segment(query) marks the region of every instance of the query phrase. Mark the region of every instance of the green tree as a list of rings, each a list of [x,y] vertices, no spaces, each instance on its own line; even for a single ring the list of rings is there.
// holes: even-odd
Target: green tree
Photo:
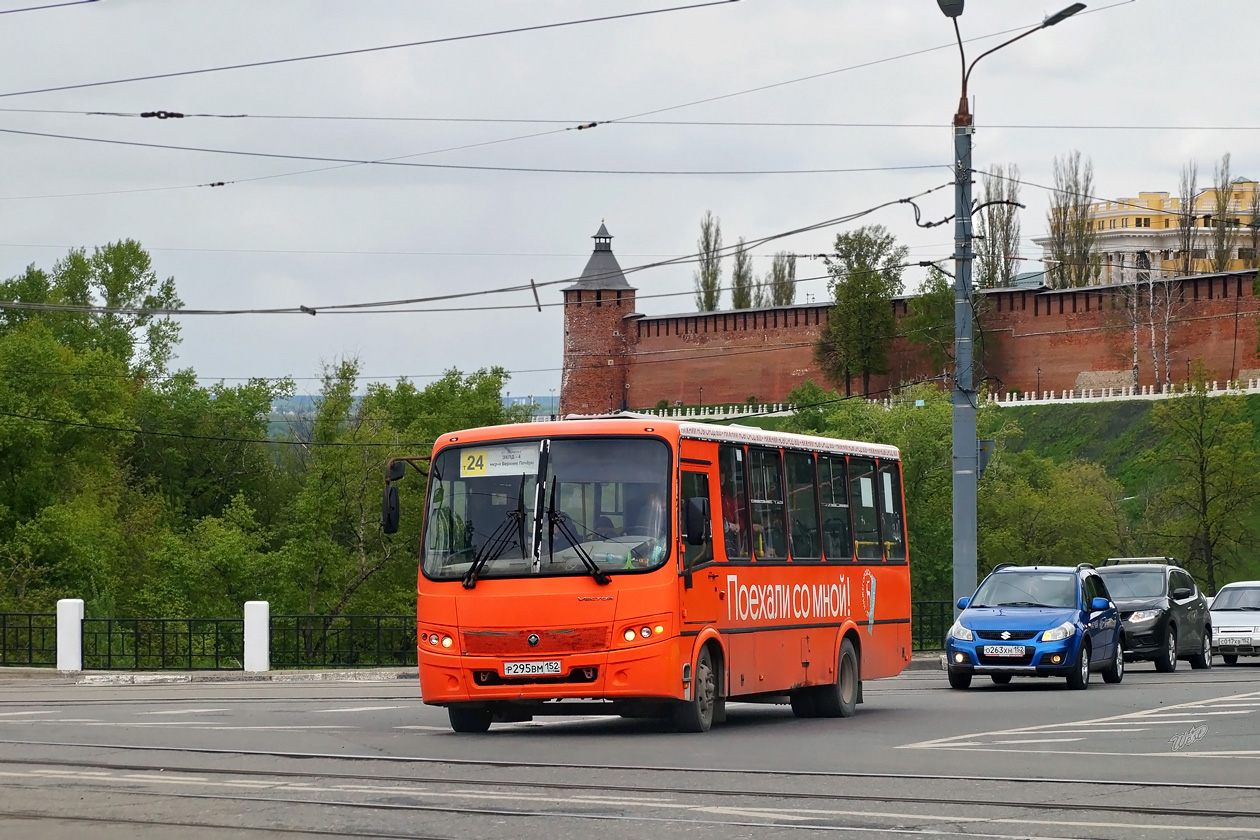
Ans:
[[[1253,446],[1253,425],[1244,418],[1245,398],[1234,395],[1210,396],[1202,384],[1185,394],[1156,402],[1152,407],[1152,425],[1157,434],[1157,446],[1144,457],[1148,467],[1163,471],[1164,480],[1153,495],[1147,529],[1152,537],[1185,553],[1190,568],[1202,575],[1210,594],[1214,594],[1223,577],[1239,559],[1239,551],[1251,548],[1255,538],[1250,515],[1260,495],[1260,460]],[[1194,380],[1201,384],[1208,375],[1200,367]]]
[[[768,294],[771,304],[775,306],[786,306],[795,303],[797,289],[795,277],[796,269],[796,256],[788,252],[779,252],[774,255],[770,271],[764,283],[768,290]]]
[[[720,221],[708,210],[701,222],[701,236],[697,243],[699,266],[694,276],[695,292],[695,301],[699,311],[712,311],[718,309],[721,292],[721,261],[722,239]]]
[[[954,290],[951,282],[942,271],[934,267],[930,271],[918,294],[908,302],[908,313],[901,323],[902,333],[908,341],[921,347],[927,355],[933,370],[945,370],[948,365],[952,364],[955,338],[955,311]]]
[[[978,502],[979,543],[978,547],[980,574],[985,574],[999,563],[1074,565],[1116,555],[1125,529],[1118,501],[1124,496],[1123,488],[1098,464],[1083,462],[1061,464],[1026,452],[1005,454],[988,466]]]
[[[902,276],[909,249],[896,243],[895,237],[879,224],[836,235],[835,256],[825,260],[831,279],[829,283],[835,303],[815,349],[815,359],[831,382],[844,384],[846,395],[851,394],[851,378],[861,375],[863,394],[870,394],[870,376],[888,372],[888,352],[895,338],[896,324],[890,299],[902,291]]]
[[[732,282],[731,289],[733,309],[748,309],[754,305],[754,291],[761,291],[754,288],[754,278],[752,266],[752,258],[745,245],[744,239],[740,237],[733,255]],[[757,300],[757,305],[761,306],[761,301]]]
[[[976,270],[975,285],[979,288],[1009,287],[1013,284],[1017,273],[1020,247],[1019,194],[1020,188],[1019,169],[1015,163],[1005,166],[995,165],[986,173],[981,173],[983,188],[982,208],[976,215]]]

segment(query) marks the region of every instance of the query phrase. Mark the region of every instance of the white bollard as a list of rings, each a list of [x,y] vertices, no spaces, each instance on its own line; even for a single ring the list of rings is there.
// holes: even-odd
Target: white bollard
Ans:
[[[270,670],[269,649],[269,603],[265,601],[251,601],[244,604],[244,671],[249,672],[266,672]]]
[[[84,601],[80,599],[62,599],[57,602],[56,621],[56,666],[59,671],[83,671],[82,640],[82,624],[84,616]]]

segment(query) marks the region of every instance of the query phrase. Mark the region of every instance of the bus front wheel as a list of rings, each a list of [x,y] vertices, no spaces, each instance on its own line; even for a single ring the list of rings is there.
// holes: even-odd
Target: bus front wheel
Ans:
[[[492,714],[489,709],[483,707],[469,706],[448,706],[448,713],[449,720],[452,730],[458,733],[484,733],[490,728]]]
[[[817,714],[822,717],[852,717],[856,711],[860,680],[860,669],[855,647],[849,638],[842,641],[838,658],[837,677],[835,684],[817,687],[814,702]]]
[[[718,679],[713,664],[710,648],[706,645],[699,653],[692,681],[692,698],[675,706],[673,715],[676,728],[683,732],[707,732],[713,723],[715,707],[718,701]]]

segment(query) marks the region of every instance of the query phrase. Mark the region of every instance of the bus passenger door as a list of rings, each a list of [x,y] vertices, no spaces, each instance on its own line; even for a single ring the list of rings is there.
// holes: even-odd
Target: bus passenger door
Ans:
[[[680,503],[679,530],[680,584],[683,630],[697,630],[718,620],[722,582],[719,568],[714,562],[711,503],[709,514],[705,522],[705,543],[693,546],[687,542],[686,519],[688,500],[695,497],[710,500],[708,473],[684,470],[681,474],[679,499]]]

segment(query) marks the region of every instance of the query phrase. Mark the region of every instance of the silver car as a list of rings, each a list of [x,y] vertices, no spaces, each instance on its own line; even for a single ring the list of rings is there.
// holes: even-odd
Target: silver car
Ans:
[[[1260,656],[1260,581],[1245,581],[1228,584],[1218,591],[1211,604],[1211,622],[1215,631],[1212,641],[1212,652],[1221,656],[1225,665],[1236,665],[1239,656]]]

